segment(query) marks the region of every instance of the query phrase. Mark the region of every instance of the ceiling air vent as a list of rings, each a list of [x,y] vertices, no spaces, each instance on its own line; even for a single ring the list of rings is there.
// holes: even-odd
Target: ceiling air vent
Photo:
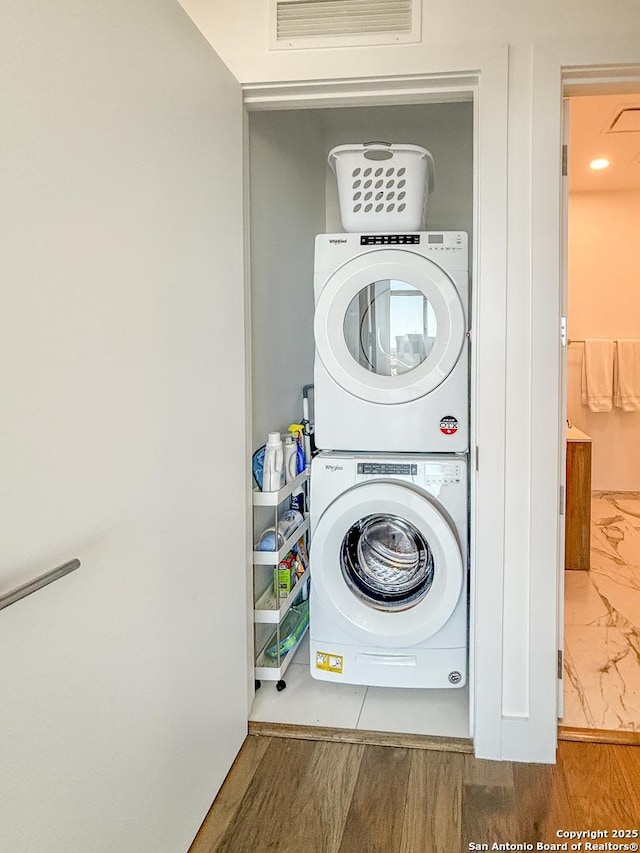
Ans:
[[[640,107],[631,107],[619,110],[611,124],[608,132],[614,133],[629,132],[640,132]]]
[[[270,49],[293,49],[374,45],[414,42],[420,41],[420,0],[271,0]]]

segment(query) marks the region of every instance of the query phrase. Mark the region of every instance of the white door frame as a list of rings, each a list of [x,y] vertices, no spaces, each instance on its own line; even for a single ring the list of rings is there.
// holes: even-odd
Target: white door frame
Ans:
[[[510,757],[503,752],[503,621],[495,616],[503,612],[504,578],[506,385],[502,378],[506,373],[507,248],[507,116],[509,71],[509,52],[507,44],[485,44],[452,46],[425,56],[424,71],[418,76],[410,77],[245,85],[245,105],[248,110],[286,109],[413,103],[461,99],[473,91],[476,141],[474,148],[475,200],[474,208],[472,377],[471,428],[476,440],[470,454],[472,501],[475,512],[471,522],[471,647],[469,667],[471,678],[471,715],[476,755],[487,758]]]
[[[558,512],[559,501],[558,488],[563,478],[559,466],[561,442],[565,441],[560,404],[561,360],[559,326],[562,293],[561,194],[562,87],[601,84],[621,85],[638,75],[640,55],[637,38],[611,40],[595,40],[583,43],[557,41],[536,45],[533,56],[532,79],[532,114],[531,273],[531,342],[535,357],[531,361],[531,472],[530,495],[532,540],[531,549],[530,609],[531,613],[529,687],[532,699],[530,707],[530,736],[538,743],[549,742],[549,721],[556,715],[556,691],[547,688],[555,679],[558,642],[557,588],[558,574],[564,568],[559,556],[559,527],[565,520]]]
[[[561,214],[561,271],[560,316],[561,320],[560,337],[560,420],[559,433],[561,437],[559,444],[559,465],[560,487],[559,507],[561,516],[558,533],[558,581],[557,585],[558,651],[557,714],[558,719],[562,719],[564,712],[564,593],[566,522],[566,441],[562,440],[565,422],[568,426],[567,411],[567,381],[568,323],[567,293],[568,289],[568,260],[567,255],[568,233],[568,163],[570,102],[563,98],[562,123]]]

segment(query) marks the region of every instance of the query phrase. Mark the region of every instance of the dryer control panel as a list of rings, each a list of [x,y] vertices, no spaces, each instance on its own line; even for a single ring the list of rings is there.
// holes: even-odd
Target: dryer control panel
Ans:
[[[373,245],[416,245],[420,244],[421,234],[411,234],[407,235],[395,234],[377,234],[375,235],[362,235],[360,238],[360,245],[366,246]]]
[[[401,253],[405,251],[428,258],[446,270],[468,273],[468,234],[463,231],[425,231],[404,233],[353,233],[321,234],[316,236],[315,245],[314,270],[317,283],[316,292],[322,289],[328,276],[332,275],[340,266],[353,259],[376,251]],[[398,255],[395,259],[400,261],[402,256]]]

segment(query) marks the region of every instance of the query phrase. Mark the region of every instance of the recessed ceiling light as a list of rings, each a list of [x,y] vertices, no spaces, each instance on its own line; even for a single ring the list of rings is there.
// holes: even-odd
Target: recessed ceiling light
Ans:
[[[591,161],[589,165],[592,170],[601,170],[606,168],[610,166],[610,161],[605,158],[598,158]]]

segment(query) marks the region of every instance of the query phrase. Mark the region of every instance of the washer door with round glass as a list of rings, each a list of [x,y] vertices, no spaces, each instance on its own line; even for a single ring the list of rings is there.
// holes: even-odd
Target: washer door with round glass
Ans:
[[[463,587],[463,561],[457,537],[446,517],[430,499],[410,486],[376,480],[353,487],[331,503],[319,520],[312,540],[311,555],[313,594],[336,611],[356,638],[375,644],[401,647],[418,643],[431,637],[444,626],[454,611]]]
[[[317,353],[329,374],[344,390],[366,401],[385,404],[403,403],[418,399],[438,387],[453,369],[461,353],[466,333],[465,311],[453,280],[436,263],[407,250],[379,250],[353,258],[333,273],[320,294],[316,305],[314,327]]]

